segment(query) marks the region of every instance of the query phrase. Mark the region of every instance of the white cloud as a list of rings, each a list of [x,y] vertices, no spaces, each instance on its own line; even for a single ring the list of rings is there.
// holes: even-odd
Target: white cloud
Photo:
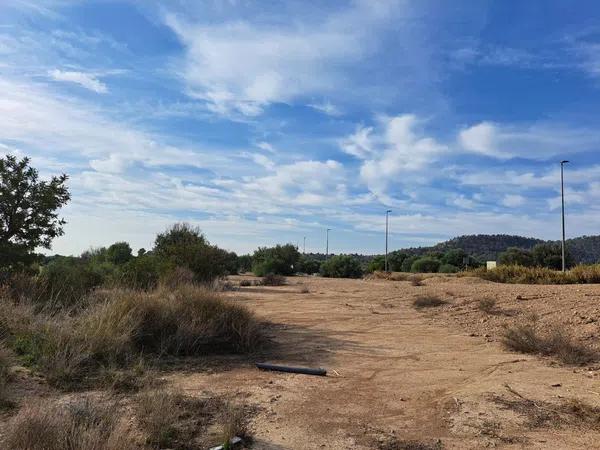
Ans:
[[[386,193],[389,182],[401,183],[422,174],[422,170],[435,161],[449,148],[430,137],[424,136],[419,127],[421,122],[416,116],[408,114],[395,117],[383,119],[380,129],[374,132],[373,128],[367,128],[359,127],[356,132],[340,143],[342,150],[363,160],[360,172],[362,179],[373,193],[388,204],[391,200]]]
[[[502,202],[502,204],[507,207],[516,207],[524,205],[526,203],[526,199],[522,195],[514,194],[507,194],[503,197]]]
[[[55,69],[49,72],[49,76],[54,80],[74,83],[97,93],[107,93],[108,89],[106,85],[99,80],[95,75],[87,73],[75,71],[64,71],[57,69]]]
[[[327,115],[334,116],[338,116],[342,115],[341,110],[336,106],[329,101],[321,103],[314,103],[307,105],[310,107]]]
[[[239,113],[249,116],[259,115],[266,105],[276,102],[290,102],[304,96],[326,94],[339,89],[339,81],[345,77],[343,67],[349,67],[363,56],[373,41],[373,35],[378,24],[390,20],[389,13],[396,1],[379,2],[376,6],[369,2],[358,1],[346,10],[317,21],[312,16],[310,22],[287,21],[287,25],[268,25],[263,22],[259,24],[246,21],[212,22],[208,24],[190,22],[182,16],[167,14],[164,21],[177,35],[187,49],[182,74],[191,95],[205,100],[214,111],[222,114]]]
[[[579,128],[567,128],[558,124],[544,123],[527,126],[507,125],[485,122],[462,129],[459,134],[459,143],[467,151],[476,153],[500,159],[508,159],[517,157],[534,160],[544,160],[561,155],[565,155],[592,150],[600,144],[600,134],[594,130]]]

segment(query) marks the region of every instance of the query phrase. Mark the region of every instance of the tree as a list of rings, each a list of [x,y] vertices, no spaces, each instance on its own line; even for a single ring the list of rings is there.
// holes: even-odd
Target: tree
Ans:
[[[388,269],[392,271],[396,271],[397,272],[402,271],[402,266],[403,262],[408,256],[408,254],[403,252],[395,251],[388,254]]]
[[[131,246],[126,242],[117,242],[108,247],[106,251],[106,257],[107,261],[117,265],[123,264],[127,262],[133,258]]]
[[[534,264],[534,260],[533,255],[531,251],[519,248],[514,247],[510,247],[504,252],[500,253],[499,258],[499,263],[503,265],[518,265],[526,267],[532,267]]]
[[[404,259],[401,265],[401,271],[404,272],[410,272],[412,267],[413,262],[420,258],[419,257],[414,255],[413,256],[409,256]]]
[[[325,277],[342,278],[360,278],[362,275],[362,268],[359,260],[349,255],[337,255],[331,257],[321,264],[321,275]]]
[[[64,174],[53,177],[48,181],[41,181],[37,170],[29,165],[29,158],[18,159],[10,154],[0,160],[0,268],[11,269],[29,264],[35,256],[32,252],[38,247],[49,248],[53,239],[63,234],[64,219],[58,217],[57,211],[71,199],[66,184],[68,177]]]
[[[465,251],[461,249],[451,249],[444,254],[441,259],[442,264],[448,264],[459,268],[465,266],[465,259],[467,255]]]
[[[289,244],[284,245],[277,245],[271,248],[263,247],[255,251],[253,255],[253,265],[252,269],[255,275],[262,276],[269,274],[275,274],[287,276],[295,273],[299,268],[300,254],[296,246]]]
[[[321,264],[321,262],[315,259],[308,258],[304,256],[302,256],[299,263],[299,267],[298,271],[307,274],[312,274],[319,273]]]
[[[547,243],[537,245],[532,249],[533,261],[536,266],[544,267],[556,270],[560,270],[562,267],[562,249],[561,244]],[[568,251],[566,251],[565,258],[567,267],[573,266],[573,260]]]
[[[155,240],[154,254],[159,258],[167,261],[175,267],[185,267],[192,271],[197,281],[204,282],[211,281],[225,274],[227,270],[227,252],[209,243],[198,228],[185,223],[177,223],[162,233],[158,234]]]
[[[367,267],[366,272],[371,273],[375,271],[384,271],[385,269],[385,256],[379,255],[377,256],[376,256],[368,263]]]
[[[438,272],[441,264],[439,260],[431,257],[426,256],[418,259],[414,261],[411,267],[411,272],[422,273],[434,273]]]

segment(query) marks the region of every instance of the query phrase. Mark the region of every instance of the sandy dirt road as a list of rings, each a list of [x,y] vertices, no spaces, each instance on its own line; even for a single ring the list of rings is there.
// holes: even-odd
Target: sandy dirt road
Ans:
[[[439,311],[416,311],[411,304],[415,296],[432,293],[448,299],[447,309],[459,303],[455,297],[476,298],[486,289],[499,297],[514,297],[516,286],[480,284],[463,279],[427,280],[424,286],[416,287],[407,282],[380,280],[344,280],[313,278],[289,278],[289,285],[279,287],[248,287],[229,294],[252,309],[259,317],[270,322],[269,332],[276,344],[275,351],[266,357],[269,362],[327,368],[328,377],[319,377],[259,371],[247,363],[232,363],[228,370],[173,373],[168,379],[191,394],[207,392],[230,395],[258,407],[253,422],[256,449],[335,449],[408,448],[394,445],[405,440],[412,440],[435,446],[439,441],[444,448],[600,448],[600,427],[564,426],[529,427],[524,416],[499,404],[493,398],[517,399],[515,392],[535,401],[555,402],[575,398],[596,406],[600,404],[600,382],[594,371],[559,366],[545,359],[505,351],[495,336],[471,333],[454,318]],[[537,295],[546,287],[519,285],[518,290],[526,295]],[[573,286],[547,287],[568,296]],[[598,291],[598,286],[585,286],[579,296]],[[301,293],[301,286],[308,286],[309,293]]]

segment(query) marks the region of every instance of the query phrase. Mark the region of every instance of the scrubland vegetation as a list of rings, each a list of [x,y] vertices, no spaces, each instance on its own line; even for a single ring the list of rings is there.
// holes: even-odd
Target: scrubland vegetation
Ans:
[[[569,270],[563,272],[542,267],[527,267],[516,265],[501,265],[492,270],[487,270],[484,268],[480,268],[463,273],[463,275],[472,276],[476,276],[491,281],[502,283],[541,284],[575,284],[600,283],[600,264],[594,265],[582,265],[576,266]]]

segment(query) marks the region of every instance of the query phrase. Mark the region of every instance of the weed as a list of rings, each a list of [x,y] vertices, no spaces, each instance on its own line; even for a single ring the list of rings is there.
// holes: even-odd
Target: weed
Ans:
[[[483,298],[485,299],[480,299],[478,305],[478,309],[489,314],[491,314],[495,312],[496,303],[496,299],[487,298]]]
[[[418,309],[433,307],[438,307],[443,305],[447,303],[446,301],[434,296],[423,296],[416,298],[413,302],[413,306]]]
[[[229,450],[231,447],[231,440],[235,437],[242,438],[247,444],[251,439],[248,429],[245,411],[243,407],[231,403],[227,403],[220,415],[219,420],[221,428],[221,441],[225,450]]]
[[[593,265],[580,265],[575,267],[564,273],[563,272],[541,267],[527,267],[515,265],[501,265],[491,270],[484,268],[479,268],[462,273],[463,276],[476,276],[491,281],[502,283],[527,284],[564,284],[587,283],[596,283],[600,282],[600,264]]]
[[[14,450],[124,450],[142,449],[143,447],[137,444],[134,437],[119,423],[118,408],[113,404],[105,404],[85,397],[65,403],[52,402],[27,406],[21,409],[8,428],[2,444],[7,448]]]
[[[412,286],[422,286],[423,284],[423,277],[419,275],[411,275],[408,279]]]
[[[582,365],[598,360],[598,353],[582,344],[575,341],[560,328],[555,328],[553,332],[547,335],[540,335],[531,327],[524,325],[515,325],[506,329],[504,333],[503,340],[504,345],[509,349],[523,353],[539,354],[546,356],[553,356],[560,360],[563,364],[572,365]]]
[[[309,288],[307,287],[309,286],[303,285],[300,289],[300,293],[301,293],[305,294],[310,292]]]

